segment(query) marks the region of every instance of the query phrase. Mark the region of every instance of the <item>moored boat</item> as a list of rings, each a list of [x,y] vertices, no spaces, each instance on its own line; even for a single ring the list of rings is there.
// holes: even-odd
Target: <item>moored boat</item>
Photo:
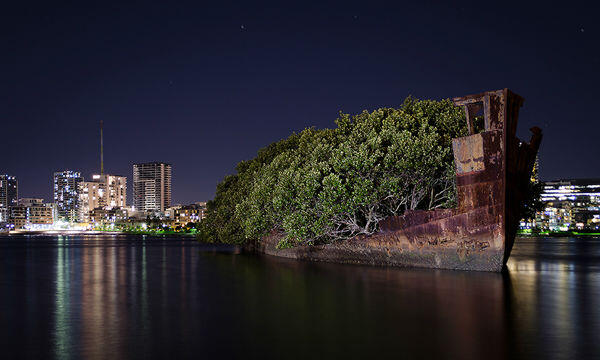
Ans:
[[[501,271],[508,260],[514,242],[534,163],[542,136],[540,128],[531,128],[532,136],[528,143],[520,141],[516,136],[519,109],[523,103],[523,98],[507,89],[502,89],[452,99],[456,105],[464,107],[469,135],[453,139],[453,149],[456,168],[457,208],[449,209],[407,211],[401,216],[393,216],[381,221],[379,232],[369,236],[360,236],[347,240],[322,245],[304,246],[287,249],[277,249],[276,245],[282,235],[274,233],[258,243],[258,250],[267,254],[299,259],[348,263],[487,271]]]

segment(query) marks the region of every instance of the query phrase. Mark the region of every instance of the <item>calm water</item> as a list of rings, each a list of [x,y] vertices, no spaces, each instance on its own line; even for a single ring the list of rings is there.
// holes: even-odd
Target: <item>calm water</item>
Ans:
[[[397,358],[448,358],[492,359],[515,358],[566,359],[600,358],[600,239],[519,239],[509,262],[509,272],[505,274],[382,268],[304,262],[239,254],[230,248],[205,246],[184,240],[117,236],[0,237],[0,342],[3,358],[117,359],[134,358],[331,358],[373,358],[378,354]]]

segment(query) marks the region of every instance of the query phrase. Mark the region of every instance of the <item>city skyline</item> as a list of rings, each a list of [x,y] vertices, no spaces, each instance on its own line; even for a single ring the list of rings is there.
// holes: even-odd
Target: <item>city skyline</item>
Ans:
[[[172,205],[181,205],[171,201],[171,178],[172,165],[164,162],[154,161],[155,162],[139,163],[133,164],[133,170],[131,176],[124,176],[113,174],[103,174],[93,173],[89,176],[84,176],[81,172],[74,169],[65,169],[54,172],[50,184],[52,194],[47,198],[33,194],[22,194],[18,193],[17,186],[20,177],[12,175],[0,173],[0,206],[0,210],[9,207],[10,199],[14,198],[14,205],[17,205],[17,200],[33,198],[40,199],[53,203],[56,202],[57,176],[61,176],[64,174],[69,174],[67,177],[72,177],[70,174],[75,174],[78,179],[78,184],[82,185],[81,191],[86,193],[99,190],[103,191],[111,186],[114,181],[116,187],[123,187],[124,189],[116,190],[117,194],[110,197],[115,197],[115,199],[99,199],[96,201],[89,200],[91,204],[112,207],[125,207],[128,202],[134,203],[135,195],[134,190],[127,187],[127,178],[134,179],[136,171],[136,166],[144,165],[159,164],[165,165],[168,169],[168,183],[167,187],[164,191],[168,192],[166,201],[163,200],[162,211]],[[7,191],[8,185],[14,187],[14,194],[10,198]],[[193,199],[183,203],[187,204],[200,201],[203,199]],[[97,189],[93,186],[97,184],[102,185]]]
[[[282,4],[265,8],[249,4],[232,7],[222,4],[203,5],[194,3],[145,6],[122,4],[116,9],[103,5],[75,4],[9,4],[4,12],[9,36],[5,42],[5,78],[0,95],[6,101],[0,112],[6,136],[0,145],[0,153],[7,154],[1,171],[20,177],[22,193],[50,199],[51,189],[47,184],[53,172],[71,168],[87,176],[99,172],[99,121],[104,121],[104,171],[127,176],[134,162],[163,161],[174,164],[173,203],[212,199],[217,182],[235,171],[237,162],[252,158],[261,147],[307,127],[333,127],[339,110],[350,113],[386,106],[398,106],[406,96],[440,99],[506,86],[525,97],[518,133],[524,139],[532,124],[540,124],[545,135],[540,150],[540,179],[600,177],[594,123],[598,120],[595,105],[599,77],[600,51],[593,40],[599,32],[592,9],[583,3],[575,3],[567,9],[535,6],[527,3],[501,7],[483,3],[457,6],[443,3],[371,4]]]

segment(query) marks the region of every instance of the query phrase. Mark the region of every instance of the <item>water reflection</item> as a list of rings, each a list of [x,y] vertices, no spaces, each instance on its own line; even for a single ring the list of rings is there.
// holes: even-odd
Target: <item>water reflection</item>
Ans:
[[[72,329],[68,318],[70,310],[70,270],[69,253],[65,248],[69,241],[62,236],[58,236],[57,243],[56,278],[55,319],[55,328],[54,332],[56,347],[56,356],[60,358],[71,358],[69,342],[72,335],[71,332]]]
[[[505,315],[506,301],[511,299],[506,294],[510,289],[510,278],[501,274],[395,269],[306,263],[270,258],[262,258],[263,268],[256,268],[251,260],[243,259],[235,264],[235,272],[245,273],[245,283],[238,287],[236,297],[245,299],[244,304],[235,314],[243,319],[240,323],[246,326],[239,333],[242,348],[252,348],[254,337],[244,338],[242,334],[255,333],[268,340],[268,348],[280,354],[286,354],[292,341],[296,352],[308,356],[314,352],[368,356],[373,350],[397,355],[444,358],[451,354],[458,358],[506,358],[508,321]]]
[[[0,237],[0,338],[4,349],[21,357],[40,358],[104,358],[289,357],[297,358],[332,357],[364,358],[382,354],[398,357],[479,359],[530,358],[598,358],[600,353],[597,335],[600,331],[600,241],[596,239],[520,239],[516,245],[507,272],[502,274],[384,268],[301,262],[275,258],[233,254],[233,249],[201,246],[194,242],[175,239],[76,236],[72,237]]]
[[[508,265],[510,277],[514,286],[513,300],[517,305],[511,315],[519,320],[516,327],[520,354],[533,355],[542,350],[547,358],[597,358],[600,354],[600,346],[597,341],[597,335],[600,328],[600,309],[597,305],[600,298],[600,275],[598,264],[600,257],[600,239],[596,238],[573,239],[569,238],[553,238],[543,239],[521,238],[512,255]]]

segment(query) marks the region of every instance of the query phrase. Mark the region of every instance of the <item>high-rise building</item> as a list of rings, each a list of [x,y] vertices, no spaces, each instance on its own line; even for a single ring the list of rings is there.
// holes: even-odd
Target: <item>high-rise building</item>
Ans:
[[[166,163],[157,162],[133,164],[133,204],[136,210],[163,212],[171,206],[171,165]]]
[[[92,175],[92,181],[84,181],[79,184],[79,199],[80,217],[81,221],[87,221],[89,217],[90,211],[97,209],[106,209],[121,208],[126,206],[126,196],[127,182],[126,177],[105,174],[103,175]]]
[[[9,207],[18,205],[18,182],[14,176],[4,175],[0,175],[0,222],[6,222],[8,219],[9,211]]]
[[[56,216],[58,220],[73,222],[78,222],[80,213],[79,202],[79,184],[84,181],[79,172],[67,170],[68,171],[54,172],[54,201],[56,208]]]
[[[94,210],[103,211],[126,207],[126,197],[127,181],[126,177],[106,174],[104,174],[103,139],[103,120],[100,123],[100,174],[92,175],[92,181],[82,181],[79,185],[78,189],[79,193],[79,217],[80,221],[89,221],[91,214]]]

